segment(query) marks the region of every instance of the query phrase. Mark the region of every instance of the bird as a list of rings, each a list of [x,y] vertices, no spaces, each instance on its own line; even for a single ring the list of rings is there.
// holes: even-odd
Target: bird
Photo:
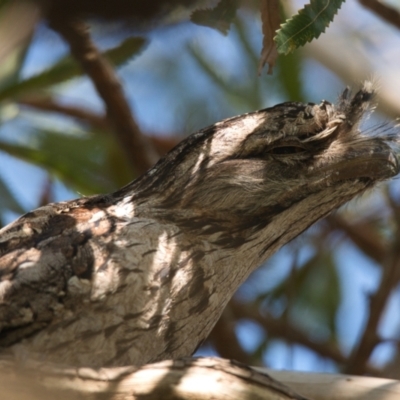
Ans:
[[[143,364],[189,356],[207,337],[228,302],[241,283],[271,255],[314,223],[356,196],[399,173],[400,169],[395,147],[398,134],[395,128],[382,128],[380,134],[370,135],[362,131],[360,124],[370,112],[375,89],[369,81],[356,92],[346,88],[334,104],[324,100],[318,104],[290,102],[223,120],[193,134],[181,142],[145,174],[113,193],[46,205],[28,213],[0,230],[0,357],[6,355],[22,361],[31,359],[68,366],[93,368]]]

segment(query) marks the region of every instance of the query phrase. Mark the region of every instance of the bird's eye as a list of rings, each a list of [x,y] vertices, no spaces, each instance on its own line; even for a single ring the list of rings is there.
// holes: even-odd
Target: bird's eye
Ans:
[[[272,148],[271,151],[272,154],[282,155],[291,154],[301,153],[305,151],[305,149],[301,147],[297,146],[280,146],[278,147]]]

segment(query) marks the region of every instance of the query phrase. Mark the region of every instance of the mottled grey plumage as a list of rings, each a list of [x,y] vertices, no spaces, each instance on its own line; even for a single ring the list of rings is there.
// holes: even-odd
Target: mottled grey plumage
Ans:
[[[319,104],[286,103],[267,109],[225,120],[194,134],[180,144],[145,175],[113,194],[48,205],[25,215],[0,231],[0,353],[11,353],[22,359],[29,357],[76,366],[105,366],[148,363],[153,361],[190,355],[199,343],[206,338],[233,292],[266,258],[317,220],[379,181],[393,176],[399,172],[398,162],[388,143],[390,138],[363,136],[357,128],[372,95],[371,85],[367,83],[353,98],[346,89],[336,106],[324,101]]]

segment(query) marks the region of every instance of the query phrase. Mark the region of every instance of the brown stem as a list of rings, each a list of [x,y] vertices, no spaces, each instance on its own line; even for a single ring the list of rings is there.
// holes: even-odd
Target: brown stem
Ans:
[[[348,358],[340,352],[340,351],[334,344],[328,343],[319,343],[312,340],[304,333],[289,322],[283,319],[275,318],[266,313],[261,314],[255,306],[241,304],[233,300],[230,303],[231,307],[236,319],[244,318],[252,320],[256,322],[266,330],[271,337],[278,337],[290,343],[296,343],[305,346],[323,357],[325,357],[344,365],[348,364]],[[378,371],[369,366],[365,366],[368,372],[374,375],[380,375]]]
[[[40,207],[50,203],[51,201],[52,203],[52,188],[53,182],[50,176],[48,176],[43,186],[43,188],[39,198],[39,202],[38,206]]]
[[[24,106],[48,112],[54,112],[77,119],[84,123],[90,124],[92,127],[103,130],[110,130],[111,128],[110,123],[107,117],[95,113],[87,109],[73,106],[60,104],[50,97],[31,95],[28,96],[18,100],[18,104]],[[165,155],[169,151],[178,144],[181,139],[178,135],[167,137],[158,137],[155,135],[149,134],[148,139],[160,157]]]
[[[114,128],[114,132],[128,159],[133,168],[139,173],[143,173],[153,165],[157,159],[157,156],[149,141],[142,135],[137,125],[132,116],[129,106],[125,97],[120,83],[111,65],[101,54],[91,40],[88,27],[83,21],[73,18],[59,18],[50,16],[50,25],[56,31],[66,40],[70,47],[71,53],[80,64],[84,70],[91,79],[97,91],[105,104],[108,118]]]
[[[229,304],[228,304],[220,318],[214,327],[209,338],[217,351],[221,357],[232,359],[248,364],[253,364],[253,360],[249,356],[242,348],[238,340],[234,330],[235,325],[235,321],[232,314],[232,311]]]
[[[370,313],[362,336],[357,347],[353,352],[346,369],[349,374],[362,374],[366,372],[366,365],[369,358],[376,345],[380,342],[380,338],[378,334],[378,326],[386,306],[388,300],[393,290],[398,283],[400,278],[400,258],[399,237],[394,242],[393,249],[383,270],[383,276],[379,287],[375,294],[370,298]]]
[[[337,215],[332,215],[326,218],[326,219],[330,226],[335,229],[339,229],[345,233],[362,252],[370,257],[377,262],[381,264],[385,261],[387,250],[386,242],[385,244],[379,235],[373,230],[373,226],[367,222],[363,223],[355,224],[348,223],[345,219]]]
[[[110,129],[110,124],[107,118],[101,115],[96,114],[89,110],[79,107],[67,105],[62,105],[58,103],[53,99],[49,97],[30,95],[30,96],[18,100],[18,104],[40,110],[42,111],[59,113],[88,123],[92,126],[103,130]]]
[[[381,18],[386,21],[393,25],[400,30],[400,13],[396,9],[385,4],[380,1],[376,0],[359,0],[359,3],[373,12]]]

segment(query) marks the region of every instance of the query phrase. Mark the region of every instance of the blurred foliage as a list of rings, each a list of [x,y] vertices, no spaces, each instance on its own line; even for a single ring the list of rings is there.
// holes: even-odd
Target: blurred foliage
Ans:
[[[51,131],[36,126],[38,122],[32,121],[31,126],[37,132],[30,135],[35,140],[30,140],[25,144],[12,144],[8,139],[0,137],[0,149],[22,160],[42,167],[80,193],[86,195],[111,191],[125,184],[132,176],[125,158],[120,156],[120,150],[111,136],[102,132],[96,132],[92,129],[80,135]],[[12,75],[8,74],[0,83],[0,101],[3,106],[2,111],[11,102],[26,98],[31,94],[45,93],[54,90],[55,85],[66,82],[83,75],[83,71],[69,55],[48,67],[45,71],[24,79],[20,73],[24,61],[23,57],[19,58]],[[117,46],[104,52],[105,56],[116,66],[124,65],[127,61],[140,54],[146,46],[147,41],[139,37],[129,37]],[[0,189],[4,189],[3,207],[0,208],[0,216],[8,210],[21,214],[22,210],[0,176]]]
[[[214,9],[195,10],[191,16],[191,21],[199,25],[207,26],[216,29],[226,36],[235,17],[237,9],[239,5],[239,0],[221,0]]]
[[[328,252],[324,249],[317,253],[299,267],[292,268],[291,272],[288,277],[269,292],[264,294],[265,299],[262,305],[273,308],[273,302],[286,302],[286,306],[282,316],[289,319],[303,330],[313,332],[313,336],[317,338],[322,337],[329,341],[335,340],[337,334],[336,327],[336,317],[340,304],[341,296],[340,289],[340,282],[332,252]]]
[[[25,96],[29,93],[47,89],[55,85],[65,82],[83,75],[84,73],[74,60],[70,56],[66,56],[43,72],[26,79],[7,80],[7,84],[0,82],[0,101],[8,101],[16,98],[19,96]],[[145,39],[137,37],[133,37],[125,40],[118,46],[105,52],[104,55],[117,67],[121,66],[133,57],[141,53],[145,47],[146,43]]]
[[[113,153],[121,153],[110,136],[100,132],[94,132],[90,135],[68,135],[43,129],[34,133],[36,139],[27,145],[13,144],[0,142],[0,150],[25,161],[39,166],[71,186],[80,193],[85,195],[108,192],[126,183],[127,173],[128,168],[127,163],[117,163]],[[125,159],[118,157],[121,161]]]
[[[230,28],[227,40],[234,44],[236,54],[235,63],[223,64],[218,57],[218,49],[210,49],[195,37],[183,40],[179,50],[160,47],[151,60],[146,62],[142,72],[148,88],[169,94],[168,113],[177,115],[174,133],[175,137],[232,115],[266,107],[284,100],[306,101],[303,73],[306,64],[302,54],[296,52],[279,58],[273,78],[257,77],[260,48],[254,45],[254,9],[250,7],[236,15],[236,2],[221,1],[214,9],[196,11],[191,19],[198,24],[212,27],[224,33]],[[39,166],[50,176],[61,180],[67,188],[85,195],[112,191],[125,184],[131,179],[132,173],[123,153],[109,128],[100,129],[90,124],[90,120],[80,121],[78,129],[75,122],[64,123],[70,117],[66,112],[62,123],[48,113],[32,109],[28,114],[18,105],[20,101],[32,94],[45,94],[56,101],[67,91],[71,92],[82,83],[82,72],[69,55],[44,68],[43,72],[26,78],[22,72],[27,59],[26,55],[31,47],[48,46],[34,36],[21,47],[20,56],[14,59],[12,74],[7,74],[0,82],[0,112],[3,128],[0,132],[0,150],[29,164]],[[296,256],[297,252],[283,253],[273,258],[269,264],[256,271],[238,292],[237,298],[244,303],[255,305],[260,312],[268,308],[274,316],[294,325],[312,340],[316,339],[329,345],[335,342],[348,344],[347,339],[340,336],[337,320],[343,301],[344,288],[337,256],[339,246],[326,246],[328,240],[347,237],[345,231],[327,225],[311,231],[304,238],[301,247],[312,255],[305,259]],[[320,35],[333,18],[342,1],[313,1],[283,26],[277,38],[281,51],[285,53]],[[117,24],[115,28],[115,39],[125,35],[126,39],[105,53],[117,68],[142,54],[148,39],[131,36],[131,30]],[[4,166],[0,173],[0,218],[10,212],[20,214],[27,210],[23,209],[13,187],[5,177],[9,173]],[[365,208],[375,217],[367,227],[377,235],[382,236],[382,221],[390,220],[391,211],[374,203],[370,198]],[[266,355],[276,344],[265,334],[250,355],[254,363],[263,364]],[[134,62],[125,69],[125,79],[135,75],[137,66]],[[156,96],[148,110],[153,120],[157,120]],[[396,227],[393,223],[385,225],[385,237],[389,239]],[[155,48],[168,29],[154,33]],[[354,217],[351,207],[345,209],[346,220],[350,223]],[[9,105],[15,105],[19,112],[9,117],[7,112]],[[133,93],[136,103],[143,101],[139,94]],[[363,258],[365,253],[360,242],[357,248]],[[190,25],[187,30],[202,28]],[[282,335],[281,340],[294,343]],[[360,219],[366,216],[359,209]],[[242,322],[235,319],[234,324],[238,325]],[[319,355],[316,348],[309,349]],[[342,365],[336,364],[335,369],[340,369]],[[43,189],[49,183],[45,179]]]

